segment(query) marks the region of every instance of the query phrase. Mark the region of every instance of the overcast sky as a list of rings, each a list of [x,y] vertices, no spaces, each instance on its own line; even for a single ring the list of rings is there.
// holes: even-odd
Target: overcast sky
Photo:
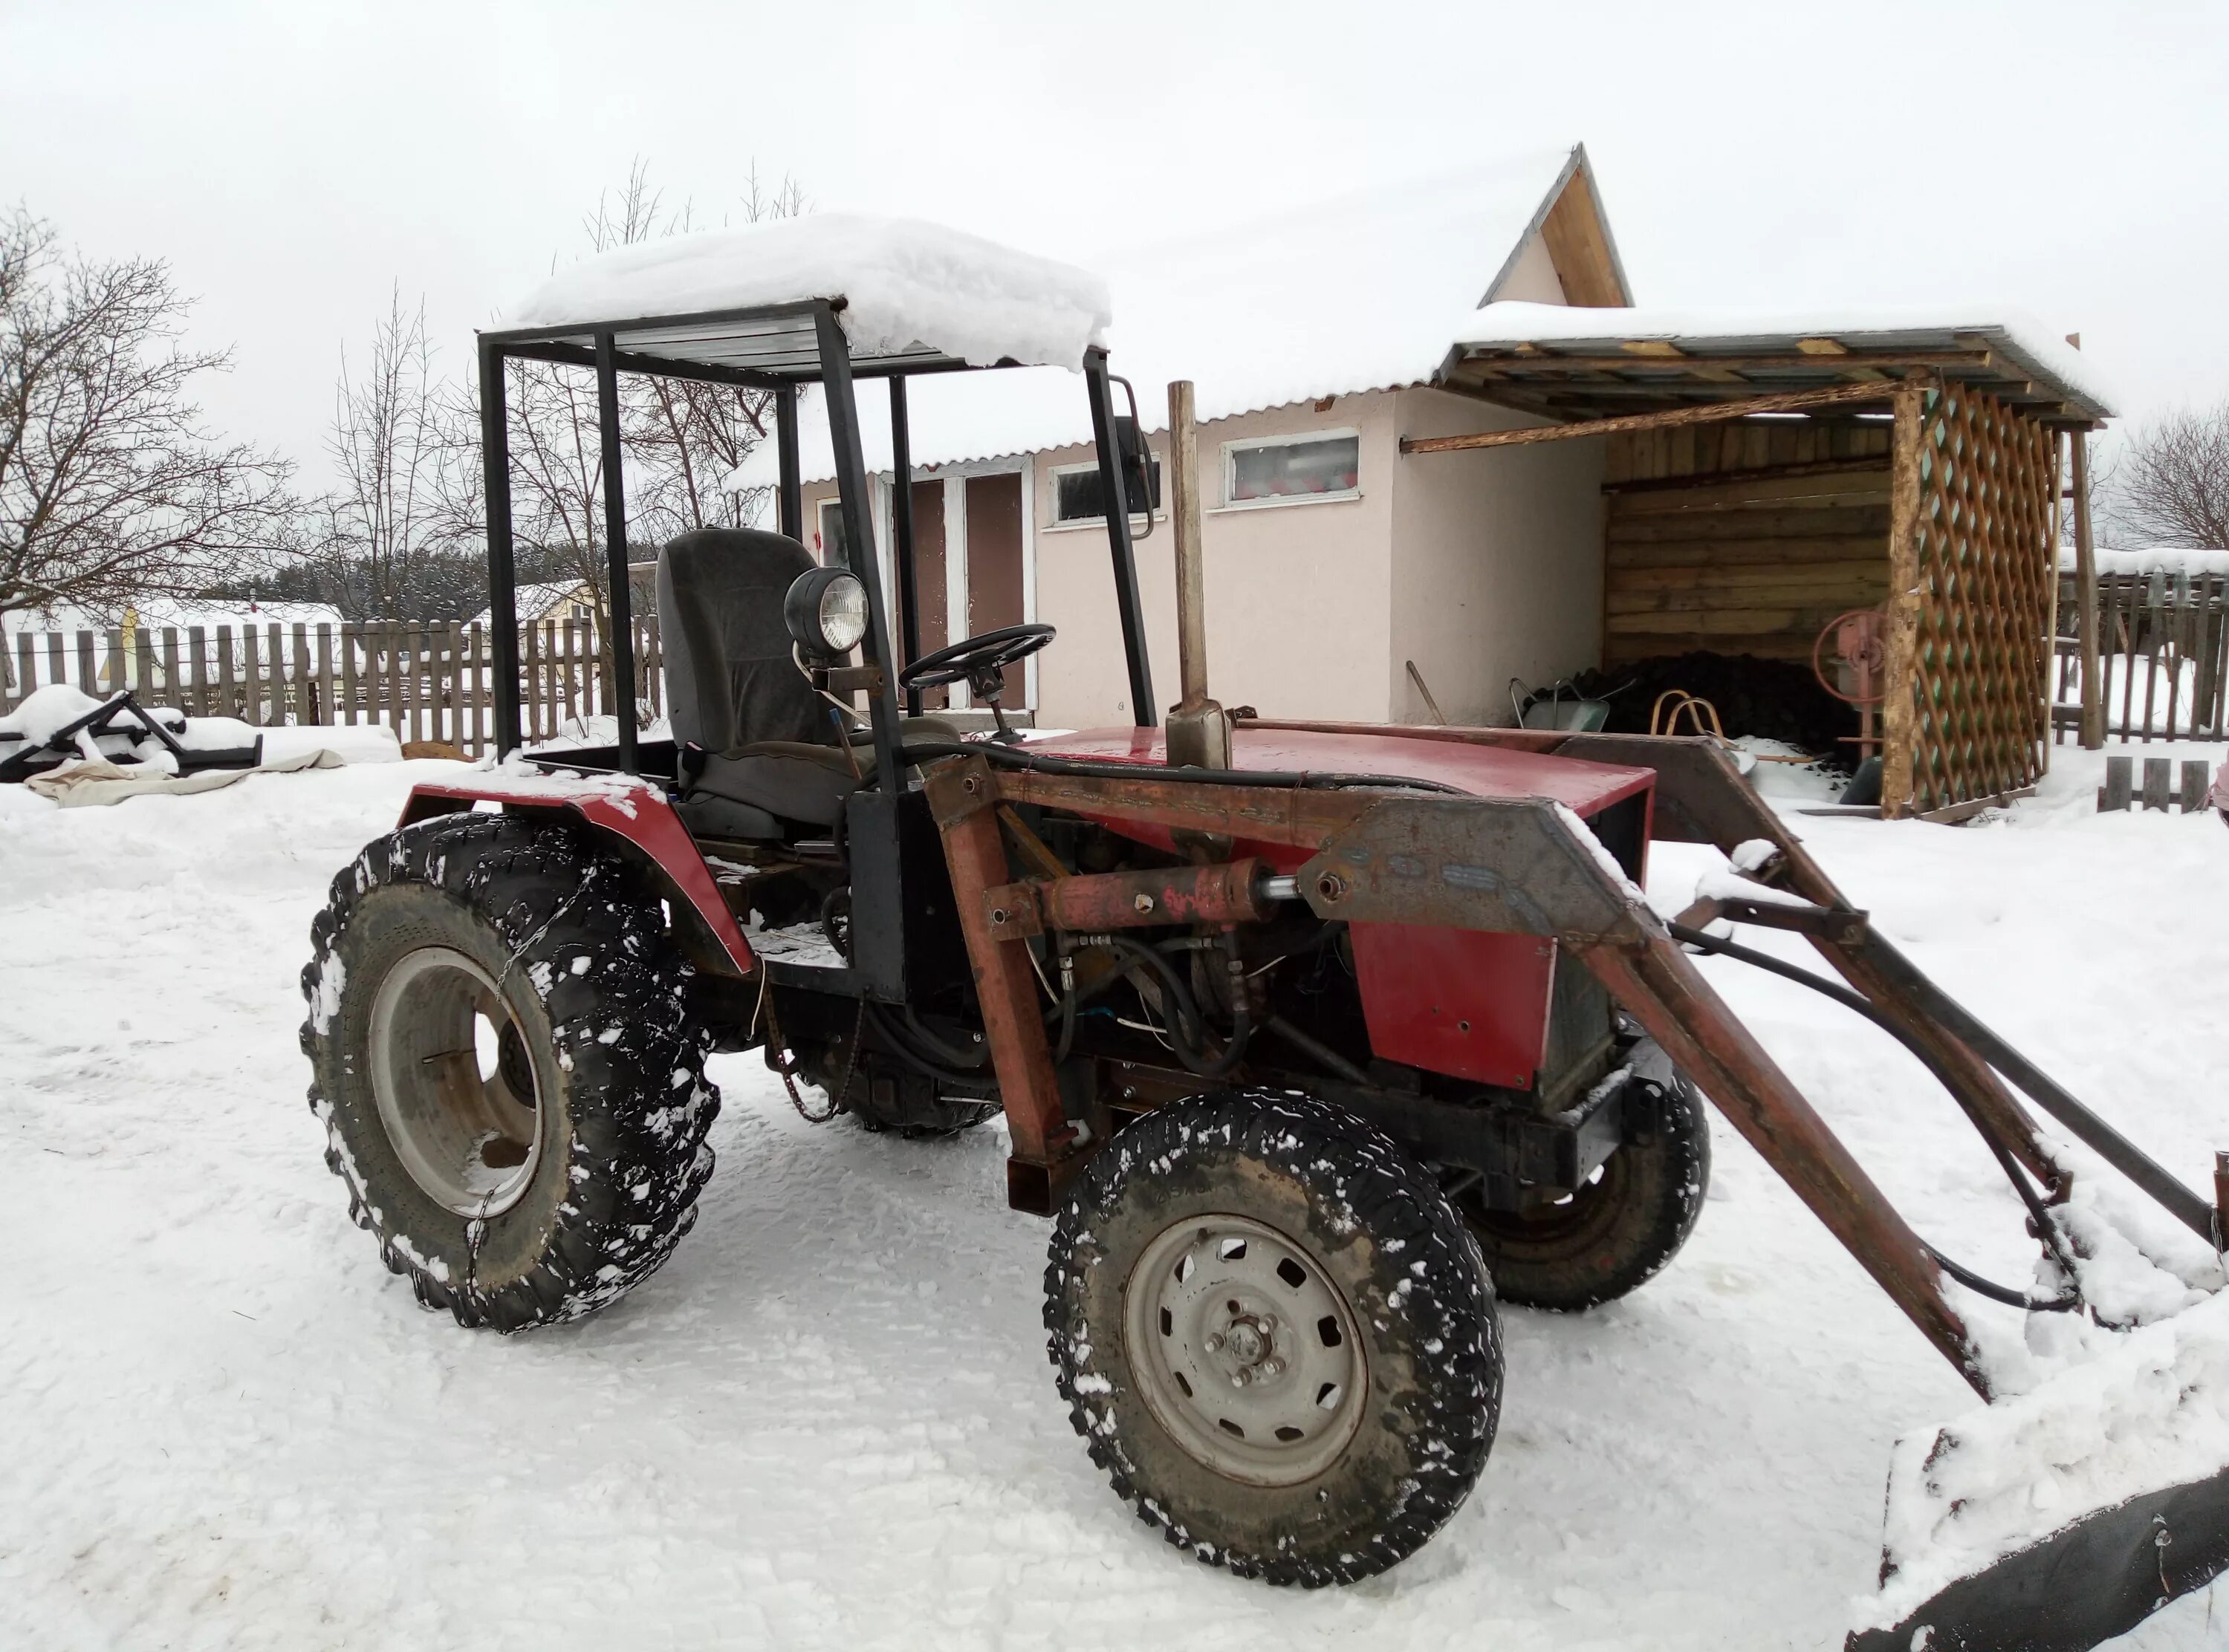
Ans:
[[[204,394],[215,422],[293,454],[316,480],[342,343],[359,349],[392,284],[424,300],[446,369],[463,368],[472,330],[581,246],[580,218],[639,156],[708,222],[732,211],[748,169],[798,178],[816,206],[920,215],[1066,257],[1548,143],[1586,142],[1628,273],[1643,304],[1996,300],[2080,334],[2132,422],[2229,393],[2229,5],[1215,5],[580,4],[106,3],[0,1],[0,186],[91,253],[161,254],[199,301],[196,339],[235,348],[236,370]]]

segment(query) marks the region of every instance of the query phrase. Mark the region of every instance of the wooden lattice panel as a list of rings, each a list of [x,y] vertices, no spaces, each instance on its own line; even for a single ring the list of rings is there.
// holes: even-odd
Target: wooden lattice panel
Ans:
[[[1925,812],[2027,787],[2042,773],[2046,746],[2051,586],[2055,575],[2049,528],[2053,488],[2049,432],[1985,393],[1953,383],[1901,397],[1892,501],[1891,631],[1884,796],[1893,812]]]

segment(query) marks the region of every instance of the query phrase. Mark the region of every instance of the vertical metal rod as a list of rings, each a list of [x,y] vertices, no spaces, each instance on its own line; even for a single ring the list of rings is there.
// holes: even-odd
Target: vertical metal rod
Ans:
[[[489,554],[495,745],[498,758],[508,756],[521,746],[516,595],[504,355],[499,349],[483,339],[478,351],[486,531]]]
[[[787,386],[774,393],[779,480],[777,496],[777,528],[783,535],[802,541],[801,464],[800,455],[798,390],[793,386]]]
[[[609,589],[607,605],[613,687],[620,769],[631,774],[637,771],[636,702],[632,608],[623,477],[623,451],[620,419],[614,337],[608,330],[594,336]]]
[[[2086,750],[2102,749],[2105,734],[2105,712],[2101,667],[2097,580],[2089,496],[2086,432],[2078,429],[2070,433],[2081,675],[2080,746]],[[2054,571],[2057,547],[2053,546]]]
[[[898,709],[888,626],[874,539],[847,341],[831,306],[820,302],[814,311],[844,537],[850,552],[845,562],[864,586],[868,611],[866,662],[882,669],[881,686],[870,698],[879,786],[895,793],[904,786],[896,755]]]
[[[898,597],[898,614],[903,661],[909,664],[920,653],[918,578],[913,515],[909,412],[905,375],[892,374],[887,381],[890,403],[892,451],[892,489],[893,564]],[[923,690],[910,688],[906,694],[906,709],[909,715],[922,715]]]
[[[1134,722],[1140,727],[1153,727],[1158,723],[1130,532],[1126,487],[1115,445],[1114,409],[1107,352],[1095,346],[1085,352],[1084,368],[1108,527],[1118,611],[1121,620]]]
[[[1193,384],[1186,380],[1169,384],[1169,472],[1172,486],[1171,521],[1175,554],[1178,638],[1181,704],[1194,708],[1207,698],[1203,548],[1197,432],[1195,427]]]

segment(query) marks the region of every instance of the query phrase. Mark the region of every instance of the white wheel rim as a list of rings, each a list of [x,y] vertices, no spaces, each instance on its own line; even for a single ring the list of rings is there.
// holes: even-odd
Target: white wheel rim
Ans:
[[[369,1029],[370,1075],[379,1118],[400,1164],[423,1193],[453,1213],[484,1219],[515,1206],[533,1180],[542,1151],[541,1117],[530,1061],[526,1064],[526,1094],[519,1095],[506,1078],[498,1052],[504,1030],[524,1036],[491,976],[473,960],[453,948],[420,948],[395,963],[382,979],[373,1002]]]
[[[1187,1453],[1220,1475],[1246,1483],[1273,1488],[1297,1484],[1319,1476],[1338,1459],[1358,1429],[1366,1403],[1367,1368],[1353,1314],[1341,1292],[1307,1249],[1285,1234],[1244,1216],[1209,1213],[1173,1224],[1147,1245],[1124,1288],[1127,1346],[1137,1390],[1158,1421]]]

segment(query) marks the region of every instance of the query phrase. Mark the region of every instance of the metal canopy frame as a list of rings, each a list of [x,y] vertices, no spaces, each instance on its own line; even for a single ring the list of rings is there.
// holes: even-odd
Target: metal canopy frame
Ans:
[[[915,657],[920,635],[906,380],[918,375],[985,369],[923,344],[855,356],[838,318],[845,300],[832,297],[775,304],[490,331],[478,335],[497,748],[506,754],[521,746],[515,565],[504,363],[517,359],[586,368],[595,372],[609,587],[608,596],[620,770],[636,772],[635,660],[618,393],[620,373],[692,381],[772,393],[778,462],[777,528],[802,541],[802,485],[798,426],[800,387],[824,386],[845,541],[844,560],[867,589],[869,619],[864,658],[877,674],[869,706],[878,777],[901,776],[896,669],[863,451],[854,386],[860,378],[887,378],[891,399],[897,621],[904,660]],[[1156,717],[1128,515],[1110,510],[1106,522],[1135,723],[1152,727]],[[1082,357],[1104,498],[1123,497],[1108,352],[1095,344]]]

